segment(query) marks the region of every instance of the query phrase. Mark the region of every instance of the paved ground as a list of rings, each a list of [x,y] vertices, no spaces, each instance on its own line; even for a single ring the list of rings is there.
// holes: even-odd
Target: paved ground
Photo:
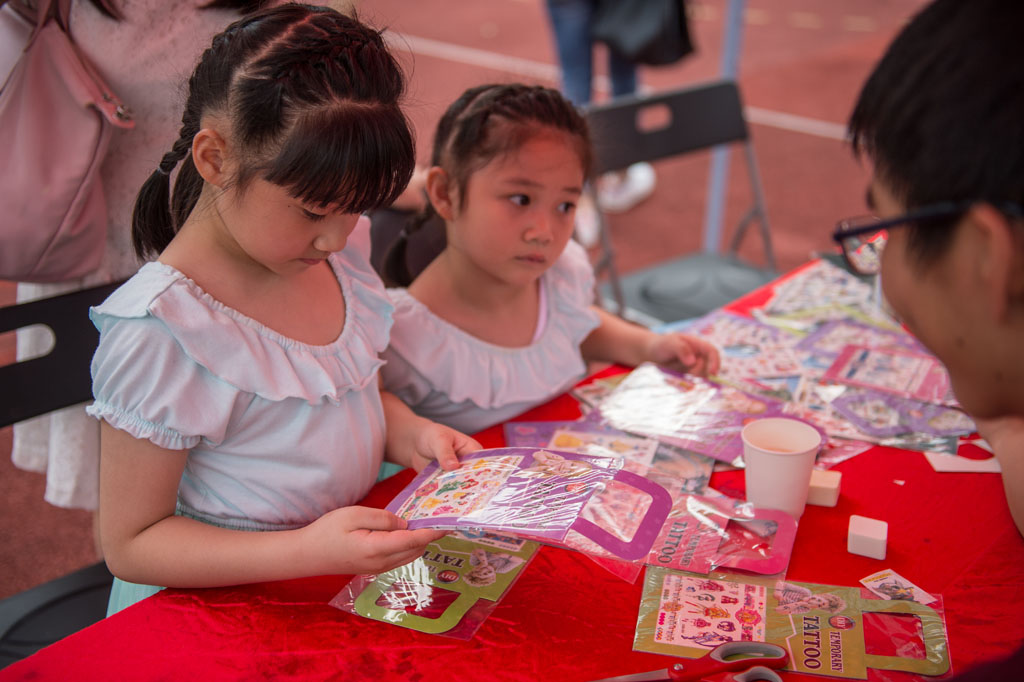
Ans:
[[[768,212],[780,266],[786,270],[806,260],[817,251],[831,250],[830,231],[837,218],[862,212],[866,170],[853,160],[842,139],[844,124],[862,82],[896,30],[922,4],[922,0],[751,0],[746,4],[739,78],[765,188]],[[483,82],[519,80],[555,84],[559,75],[542,0],[361,0],[362,18],[393,31],[392,40],[411,76],[409,113],[417,129],[421,158],[425,161],[433,126],[446,105],[466,87]],[[43,477],[15,470],[9,462],[10,428],[0,433],[0,598],[94,561],[89,513],[57,509],[42,502]],[[657,163],[658,189],[650,200],[612,222],[613,237],[622,270],[631,270],[700,248],[709,155],[700,153],[684,159]],[[640,78],[645,89],[658,90],[712,79],[720,72],[722,39],[729,0],[688,0],[697,52],[676,66],[645,70]],[[749,199],[741,157],[733,155],[725,226],[734,224]],[[750,234],[742,252],[753,260],[760,259],[760,244]],[[13,339],[0,334],[0,363],[12,357]],[[0,283],[0,304],[13,300],[12,286]]]

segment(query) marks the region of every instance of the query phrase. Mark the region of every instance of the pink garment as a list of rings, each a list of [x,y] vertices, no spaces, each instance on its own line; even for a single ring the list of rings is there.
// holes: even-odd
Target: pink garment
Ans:
[[[211,43],[212,37],[239,16],[235,11],[198,9],[202,1],[168,2],[161,0],[114,0],[124,17],[120,22],[105,17],[87,0],[74,0],[71,15],[71,31],[75,41],[133,113],[137,125],[130,131],[116,130],[101,172],[109,215],[106,250],[100,269],[80,280],[53,284],[18,284],[17,301],[22,302],[42,298],[131,276],[140,265],[131,248],[130,221],[136,193],[178,136],[188,79],[203,50]],[[95,509],[98,501],[99,423],[87,417],[82,406],[76,406],[15,425],[12,459],[16,467],[47,474],[46,501],[60,507]],[[17,355],[19,359],[45,354],[52,342],[47,330],[29,329],[17,333]]]

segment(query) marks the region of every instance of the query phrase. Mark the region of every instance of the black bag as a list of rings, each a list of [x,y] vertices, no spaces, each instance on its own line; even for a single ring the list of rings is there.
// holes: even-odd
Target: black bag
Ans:
[[[593,39],[604,43],[619,56],[634,63],[650,65],[665,65],[674,63],[693,52],[694,48],[691,39],[683,0],[599,0],[592,19],[591,32]]]

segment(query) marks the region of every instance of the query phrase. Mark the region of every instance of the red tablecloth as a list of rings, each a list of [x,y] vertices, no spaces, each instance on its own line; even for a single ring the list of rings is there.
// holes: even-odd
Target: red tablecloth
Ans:
[[[349,578],[334,576],[206,590],[166,590],[0,671],[0,679],[109,680],[435,680],[590,680],[665,667],[670,658],[631,651],[642,580],[630,586],[577,553],[545,546],[472,639],[467,642],[421,633],[361,618],[326,605]],[[933,594],[942,595],[954,671],[1012,652],[1024,639],[1024,542],[1012,523],[998,474],[937,474],[920,453],[878,447],[836,466],[843,474],[841,498],[836,508],[809,507],[801,519],[787,580],[856,586],[859,579],[884,568],[891,568]],[[889,522],[888,556],[883,562],[847,553],[847,526],[851,513]],[[562,396],[520,417],[524,420],[575,419],[580,413],[572,397]],[[364,503],[382,507],[413,477],[409,471],[376,485]],[[742,495],[743,472],[717,472],[710,483],[721,491]],[[485,448],[503,445],[502,430],[496,426],[478,435]],[[733,305],[736,311],[760,303],[761,291]],[[785,673],[784,679],[822,679]]]

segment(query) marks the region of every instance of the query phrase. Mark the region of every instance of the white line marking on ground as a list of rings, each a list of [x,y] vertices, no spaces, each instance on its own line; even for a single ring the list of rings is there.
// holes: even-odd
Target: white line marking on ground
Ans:
[[[559,68],[554,65],[407,34],[389,32],[384,35],[393,48],[431,57],[501,72],[554,84],[559,80]],[[841,141],[846,139],[845,125],[747,105],[745,112],[748,121],[759,125]],[[600,92],[607,93],[610,87],[606,77],[596,76],[594,85]]]

